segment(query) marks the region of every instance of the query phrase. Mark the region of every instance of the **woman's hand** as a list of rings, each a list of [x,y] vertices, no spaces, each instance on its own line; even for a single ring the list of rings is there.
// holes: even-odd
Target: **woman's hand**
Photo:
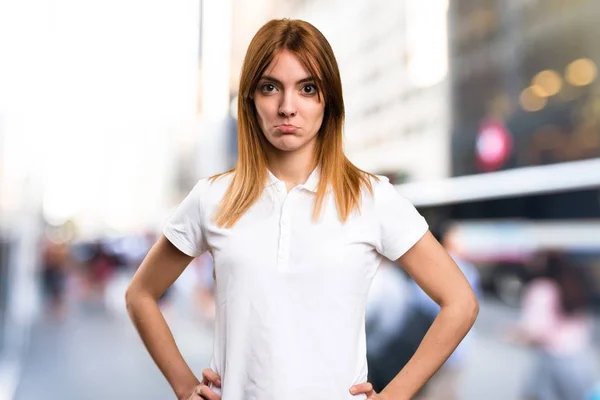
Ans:
[[[389,400],[382,394],[377,394],[373,389],[372,384],[368,382],[365,382],[360,384],[352,386],[350,389],[350,394],[355,395],[363,394],[367,395],[367,400]]]
[[[194,388],[193,393],[190,395],[189,400],[196,400],[200,399],[211,400],[221,400],[221,396],[213,391],[210,386],[211,385],[218,388],[221,388],[221,379],[219,375],[215,372],[208,368],[203,370],[202,375],[203,376],[202,383]]]

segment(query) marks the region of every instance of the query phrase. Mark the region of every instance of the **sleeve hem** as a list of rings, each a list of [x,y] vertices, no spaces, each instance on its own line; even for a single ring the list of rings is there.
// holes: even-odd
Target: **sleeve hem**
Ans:
[[[385,256],[389,259],[393,261],[397,260],[415,245],[427,232],[429,228],[428,223],[423,223],[421,227],[417,232],[420,232],[414,235],[410,241],[406,242],[400,246],[396,247],[386,252]]]
[[[202,254],[196,249],[183,242],[178,234],[174,232],[168,228],[163,228],[163,235],[179,250],[185,254],[191,257],[197,257]]]

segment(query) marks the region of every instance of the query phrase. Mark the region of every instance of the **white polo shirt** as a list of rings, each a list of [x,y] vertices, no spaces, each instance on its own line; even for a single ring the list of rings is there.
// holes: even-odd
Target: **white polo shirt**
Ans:
[[[406,199],[401,196],[385,177],[373,182],[374,196],[363,190],[361,212],[354,211],[345,223],[340,222],[331,191],[326,198],[320,220],[314,223],[312,216],[319,175],[317,168],[303,185],[298,185],[288,193],[285,184],[269,172],[269,179],[260,198],[232,228],[226,229],[217,226],[212,218],[231,180],[229,175],[212,182],[202,178],[169,218],[163,229],[164,235],[181,251],[191,256],[197,256],[209,250],[214,258],[216,274],[216,314],[213,355],[210,367],[222,376],[222,400],[330,400],[363,399],[367,396],[351,396],[349,390],[350,386],[367,381],[365,322],[366,299],[371,282],[383,256],[395,261],[418,241],[428,230],[427,222]]]

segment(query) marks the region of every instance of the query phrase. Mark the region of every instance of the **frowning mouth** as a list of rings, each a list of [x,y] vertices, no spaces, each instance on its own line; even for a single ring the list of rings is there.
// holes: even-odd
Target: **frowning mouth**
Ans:
[[[276,129],[283,133],[294,133],[299,129],[296,126],[287,124],[276,125]]]

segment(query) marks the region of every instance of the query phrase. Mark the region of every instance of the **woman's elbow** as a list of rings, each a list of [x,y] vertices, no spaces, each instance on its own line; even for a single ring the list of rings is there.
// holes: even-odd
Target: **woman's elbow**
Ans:
[[[461,322],[470,327],[473,325],[479,313],[479,303],[477,298],[472,291],[466,291],[459,295],[454,295],[453,297],[442,303],[442,309],[446,305],[456,320]]]
[[[128,312],[130,314],[135,310],[137,305],[146,297],[143,290],[136,286],[130,283],[125,292],[125,305]]]
[[[479,302],[475,294],[471,291],[468,296],[466,296],[461,302],[461,309],[463,310],[465,317],[471,327],[473,325],[479,313]]]
[[[132,288],[131,283],[127,288],[125,292],[125,305],[128,312],[131,313],[133,307],[136,302],[137,294],[134,288]]]

